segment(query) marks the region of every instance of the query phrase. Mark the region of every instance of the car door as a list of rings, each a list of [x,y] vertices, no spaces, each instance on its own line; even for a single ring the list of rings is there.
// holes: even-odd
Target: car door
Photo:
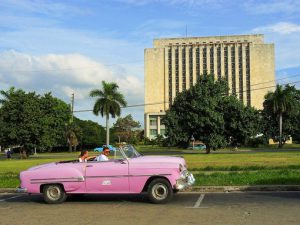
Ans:
[[[129,191],[128,162],[127,160],[111,160],[107,161],[103,161],[99,162],[95,161],[87,162],[86,165],[85,177],[86,183],[86,191],[89,193],[128,193]]]

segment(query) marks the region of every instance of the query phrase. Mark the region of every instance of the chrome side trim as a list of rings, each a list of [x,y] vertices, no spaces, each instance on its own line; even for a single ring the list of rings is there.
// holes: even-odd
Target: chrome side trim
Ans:
[[[78,177],[74,177],[62,178],[50,178],[36,179],[29,179],[32,181],[47,180],[61,180],[76,179],[81,179],[84,177],[82,176]]]
[[[169,176],[173,174],[140,174],[138,175],[121,175],[103,176],[83,176],[79,177],[63,178],[54,178],[36,179],[31,179],[30,182],[32,184],[51,183],[54,182],[84,182],[86,178],[87,179],[104,178],[113,178],[132,177],[141,177],[160,176]]]
[[[85,182],[83,181],[76,180],[72,181],[68,180],[69,181],[62,180],[58,180],[52,181],[51,180],[47,181],[43,182],[43,181],[32,182],[29,184],[43,184],[57,182],[64,182],[62,183],[70,182],[74,182],[72,183],[77,182]]]
[[[84,176],[80,176],[80,177],[62,178],[53,178],[37,179],[31,179],[30,182],[32,184],[44,183],[59,182],[84,182],[85,180]]]
[[[85,176],[85,178],[112,178],[127,177],[142,177],[147,176],[145,177],[152,176],[168,176],[173,174],[142,174],[140,175],[123,175],[107,176]]]

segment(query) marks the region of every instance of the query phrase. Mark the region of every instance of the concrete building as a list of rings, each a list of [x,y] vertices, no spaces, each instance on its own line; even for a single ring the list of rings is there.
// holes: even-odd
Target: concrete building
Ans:
[[[229,94],[237,95],[237,98],[245,104],[261,110],[265,94],[269,91],[274,90],[275,81],[274,62],[274,44],[268,44],[264,42],[264,36],[260,34],[256,35],[244,35],[222,36],[202,37],[174,38],[154,39],[154,48],[145,49],[144,57],[145,63],[145,137],[153,138],[158,134],[164,134],[165,128],[161,121],[161,119],[178,92],[187,89],[196,83],[198,77],[205,73],[212,74],[217,78],[225,77],[228,83],[230,89]]]

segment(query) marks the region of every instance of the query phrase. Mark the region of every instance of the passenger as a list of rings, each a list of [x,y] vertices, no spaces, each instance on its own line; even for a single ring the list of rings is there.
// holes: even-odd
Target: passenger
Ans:
[[[104,147],[102,153],[94,159],[97,161],[107,161],[109,160],[108,156],[110,153],[110,149],[108,147]]]
[[[79,162],[88,162],[86,161],[92,158],[96,158],[92,156],[93,157],[89,157],[88,155],[88,151],[86,150],[82,150],[79,156]]]

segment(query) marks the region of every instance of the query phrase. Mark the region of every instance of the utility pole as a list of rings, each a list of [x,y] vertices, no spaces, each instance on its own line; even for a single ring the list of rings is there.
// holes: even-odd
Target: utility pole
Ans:
[[[74,109],[74,93],[72,93],[71,102],[71,123],[73,123],[73,119]]]

